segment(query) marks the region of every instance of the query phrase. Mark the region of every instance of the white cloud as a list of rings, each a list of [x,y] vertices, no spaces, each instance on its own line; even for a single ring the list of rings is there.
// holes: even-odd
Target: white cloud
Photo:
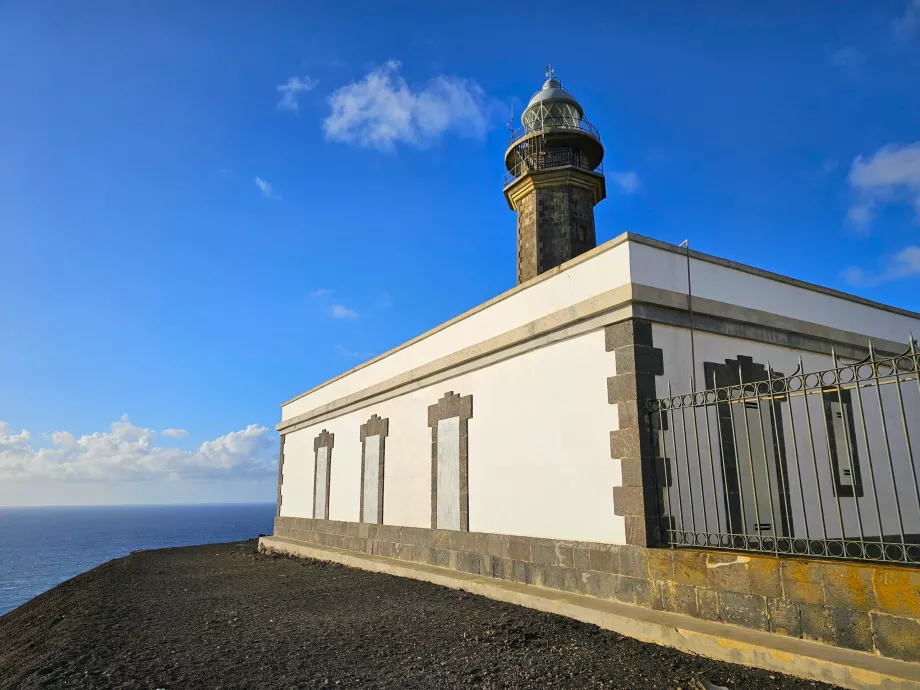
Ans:
[[[279,198],[277,194],[274,192],[273,187],[268,181],[258,176],[254,177],[254,183],[266,198]]]
[[[0,479],[9,480],[37,478],[62,481],[129,481],[151,479],[253,478],[270,475],[277,467],[272,451],[274,442],[265,426],[252,425],[202,444],[197,450],[189,451],[155,445],[156,431],[136,426],[125,415],[118,421],[112,423],[110,431],[93,433],[76,438],[69,432],[59,431],[51,434],[52,448],[37,448],[31,444],[29,431],[14,433],[7,423],[0,421]]]
[[[640,183],[637,173],[633,171],[612,172],[609,176],[620,188],[626,194],[631,194],[638,190]]]
[[[414,91],[398,72],[401,63],[392,60],[364,76],[361,80],[339,88],[329,98],[331,112],[325,121],[324,128],[327,139],[383,150],[392,150],[397,142],[422,147],[437,140],[448,130],[469,138],[483,138],[488,128],[491,108],[481,87],[473,80],[441,75],[434,78],[421,88]]]
[[[277,86],[277,91],[281,94],[281,98],[277,105],[278,109],[297,112],[299,108],[298,98],[300,94],[307,92],[315,88],[319,81],[308,76],[300,77],[296,76],[288,78],[287,83]]]
[[[902,15],[894,21],[893,26],[896,36],[902,40],[908,40],[920,33],[920,0],[908,0]]]
[[[160,435],[171,438],[183,438],[188,436],[188,432],[184,429],[172,428],[161,430]]]
[[[873,201],[869,201],[852,205],[848,210],[846,217],[848,222],[859,231],[864,232],[868,230],[874,215],[875,205]]]
[[[882,261],[880,268],[877,272],[868,272],[858,267],[848,267],[842,275],[847,283],[857,286],[868,286],[920,275],[920,246],[908,246]]]
[[[309,293],[309,296],[314,298],[319,297],[331,295],[333,291],[330,289],[323,288],[319,288],[314,290]]]
[[[350,319],[357,318],[358,314],[354,311],[340,304],[330,306],[330,313],[333,318],[338,319]]]
[[[868,159],[862,156],[856,156],[851,166],[848,179],[851,187],[859,193],[859,200],[850,207],[847,216],[848,220],[860,229],[867,229],[872,219],[877,204],[904,202],[911,203],[920,217],[920,141],[909,144],[890,144],[882,147]]]

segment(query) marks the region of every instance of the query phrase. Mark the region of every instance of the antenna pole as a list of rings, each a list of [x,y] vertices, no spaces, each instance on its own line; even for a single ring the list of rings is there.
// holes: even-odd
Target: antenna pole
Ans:
[[[692,378],[695,382],[696,376],[694,331],[693,318],[692,295],[691,270],[691,263],[689,239],[687,239],[678,246],[686,247],[687,286],[689,322],[691,353]],[[692,392],[695,393],[695,384],[692,384]]]

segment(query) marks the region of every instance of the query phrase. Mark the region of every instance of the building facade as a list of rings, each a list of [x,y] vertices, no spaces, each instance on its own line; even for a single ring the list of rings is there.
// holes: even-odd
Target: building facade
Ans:
[[[593,205],[604,196],[599,151],[570,136],[568,153],[551,166],[546,155],[505,186],[518,214],[518,287],[283,404],[279,432],[282,436],[275,536],[379,554],[658,608],[909,660],[920,660],[920,498],[917,486],[920,433],[920,357],[909,333],[920,333],[920,315],[629,233],[594,247]],[[583,112],[570,96],[554,93],[525,110],[524,126],[537,127],[531,108],[548,106],[543,123],[582,129]],[[560,222],[532,218],[543,192],[575,199],[594,184],[589,201],[560,205]],[[524,158],[513,136],[508,171],[522,170]],[[539,258],[551,239],[563,250]],[[544,90],[561,90],[551,75]]]

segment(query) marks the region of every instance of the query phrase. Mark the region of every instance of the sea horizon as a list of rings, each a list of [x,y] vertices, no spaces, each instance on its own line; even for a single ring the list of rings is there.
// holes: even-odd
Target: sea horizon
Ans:
[[[275,503],[245,503],[157,504],[105,504],[61,506],[0,506],[0,552],[5,556],[0,562],[0,617],[64,581],[113,559],[127,555],[133,551],[245,540],[272,533]],[[111,519],[111,513],[121,513],[117,519]]]

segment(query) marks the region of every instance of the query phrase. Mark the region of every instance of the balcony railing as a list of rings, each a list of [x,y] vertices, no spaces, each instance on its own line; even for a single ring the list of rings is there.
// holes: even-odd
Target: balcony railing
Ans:
[[[557,132],[578,132],[586,134],[600,142],[600,136],[598,130],[591,123],[584,119],[577,119],[569,117],[560,117],[556,118],[545,118],[523,126],[512,132],[508,144],[509,149],[517,141],[531,134]]]
[[[574,150],[564,150],[562,151],[548,151],[525,155],[510,171],[504,175],[504,186],[508,185],[525,174],[532,171],[571,166],[603,175],[603,163],[594,166],[581,152]]]

